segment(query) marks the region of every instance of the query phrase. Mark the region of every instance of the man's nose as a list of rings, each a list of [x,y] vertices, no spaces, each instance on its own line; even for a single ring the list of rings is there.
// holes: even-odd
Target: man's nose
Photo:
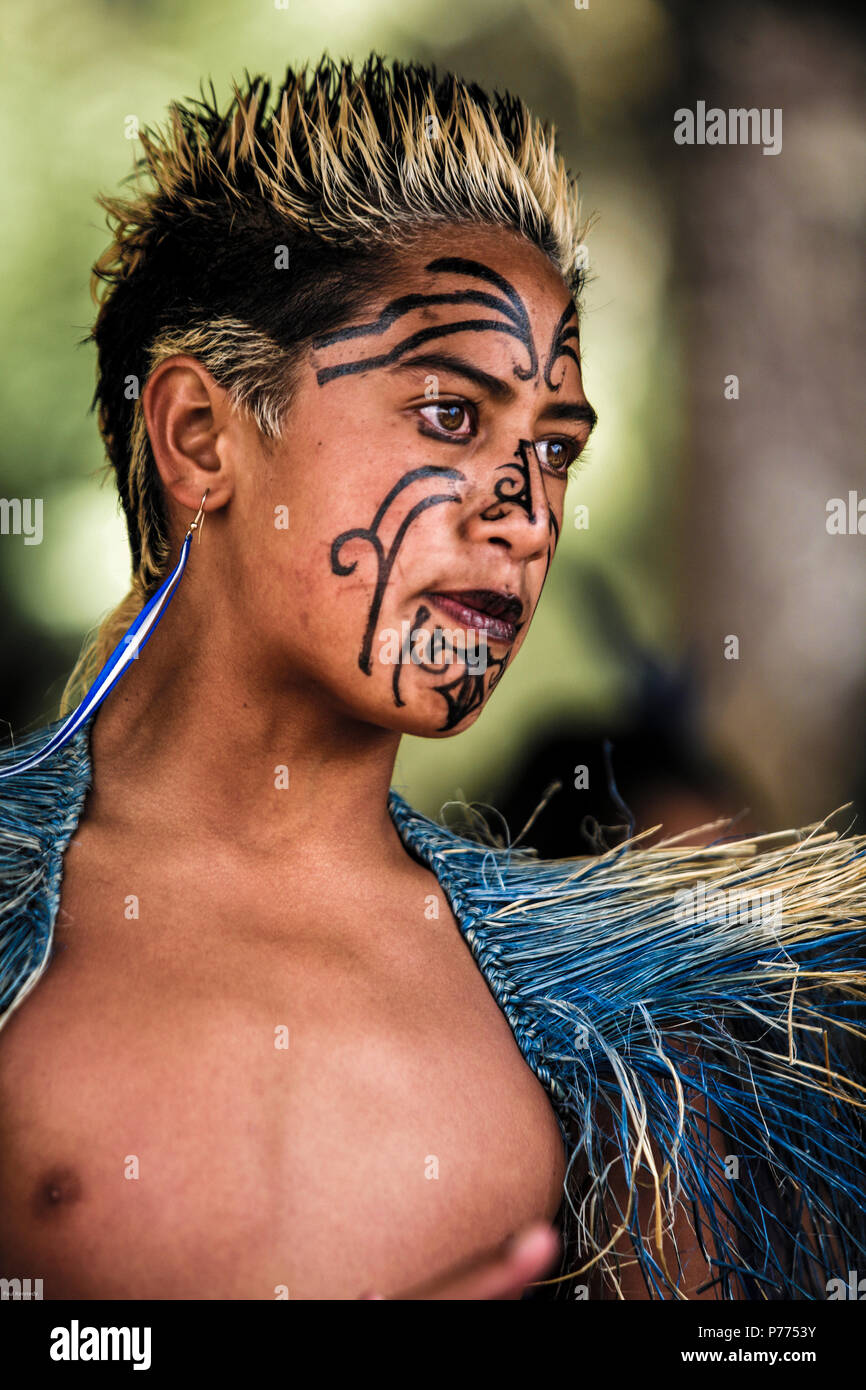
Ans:
[[[468,539],[501,545],[509,550],[513,558],[530,561],[546,554],[553,533],[552,518],[535,449],[531,441],[521,440],[512,459],[505,463],[493,466],[492,472],[471,499],[472,511],[465,523],[465,531]]]

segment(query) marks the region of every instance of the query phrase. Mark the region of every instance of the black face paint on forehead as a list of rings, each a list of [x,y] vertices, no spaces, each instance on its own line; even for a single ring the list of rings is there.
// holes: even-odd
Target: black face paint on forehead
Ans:
[[[428,272],[458,274],[485,281],[501,292],[498,296],[485,291],[468,289],[461,291],[405,295],[390,302],[372,322],[341,329],[315,337],[311,346],[318,350],[340,342],[381,335],[402,317],[416,309],[438,304],[471,304],[494,310],[503,315],[503,319],[471,318],[424,328],[407,337],[386,353],[359,358],[317,370],[317,382],[321,386],[338,377],[393,365],[404,354],[429,341],[462,332],[498,332],[514,337],[527,350],[529,365],[525,368],[514,366],[514,376],[523,381],[538,376],[538,359],[527,310],[520,295],[504,277],[480,262],[452,257],[443,257],[430,262],[425,268]]]
[[[564,310],[555,328],[550,351],[544,368],[543,379],[548,388],[556,393],[562,385],[562,379],[554,385],[551,376],[552,367],[561,356],[571,358],[580,371],[580,362],[579,351],[569,346],[571,340],[578,341],[579,335],[577,320],[577,309],[572,302]]]

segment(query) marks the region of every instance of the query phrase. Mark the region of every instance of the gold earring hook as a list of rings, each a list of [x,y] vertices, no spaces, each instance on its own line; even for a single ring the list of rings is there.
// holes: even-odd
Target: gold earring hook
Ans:
[[[202,501],[195,518],[189,525],[188,534],[196,530],[199,530],[199,544],[201,539],[201,530],[203,529],[204,505],[210,490],[208,487],[203,496]]]

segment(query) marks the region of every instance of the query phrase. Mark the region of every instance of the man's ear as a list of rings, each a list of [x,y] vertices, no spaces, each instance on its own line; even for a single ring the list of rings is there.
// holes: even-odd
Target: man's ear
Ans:
[[[220,435],[226,428],[231,412],[228,394],[195,357],[178,355],[161,362],[149,377],[142,394],[142,407],[155,463],[166,495],[185,513],[197,511],[205,490],[209,490],[207,510],[211,511],[226,504],[233,494],[235,483],[232,455],[219,447]]]

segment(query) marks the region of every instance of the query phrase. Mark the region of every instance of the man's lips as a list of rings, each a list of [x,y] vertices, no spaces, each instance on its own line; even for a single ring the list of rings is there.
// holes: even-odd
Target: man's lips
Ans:
[[[514,641],[520,626],[523,612],[523,604],[516,596],[493,590],[476,589],[462,591],[430,592],[425,595],[461,626],[485,632],[489,638],[509,643]]]

